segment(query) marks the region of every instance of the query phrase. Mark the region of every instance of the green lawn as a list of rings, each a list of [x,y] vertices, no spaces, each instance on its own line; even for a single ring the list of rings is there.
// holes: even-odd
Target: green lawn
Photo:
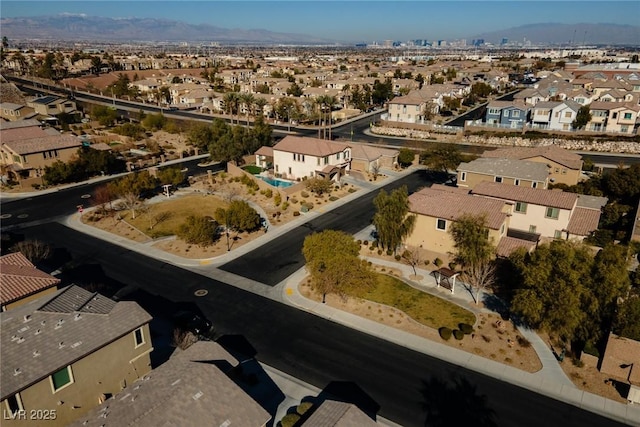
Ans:
[[[135,219],[131,219],[130,211],[123,211],[122,214],[126,221],[153,238],[172,235],[176,234],[179,227],[189,215],[203,215],[213,217],[215,210],[219,207],[225,207],[228,205],[224,201],[212,195],[199,195],[186,196],[148,205],[148,211],[144,212],[137,212]],[[166,216],[163,220],[153,226],[153,223],[162,215]]]
[[[353,296],[394,307],[404,312],[419,323],[436,329],[445,326],[457,330],[459,323],[467,323],[471,325],[475,324],[475,315],[469,311],[455,304],[432,295],[420,291],[408,285],[397,278],[383,274],[378,274],[376,287],[368,291],[357,291],[352,293]]]
[[[245,165],[242,169],[252,174],[258,174],[262,172],[262,168],[255,165],[247,165],[246,167]]]

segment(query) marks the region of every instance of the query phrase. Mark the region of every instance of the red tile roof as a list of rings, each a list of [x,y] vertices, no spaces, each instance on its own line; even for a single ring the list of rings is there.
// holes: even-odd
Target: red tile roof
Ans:
[[[518,249],[522,247],[526,248],[527,251],[531,251],[536,245],[536,243],[531,241],[516,238],[507,236],[503,236],[500,240],[496,248],[496,255],[502,257],[507,257],[513,252]]]
[[[13,302],[30,295],[57,285],[60,280],[46,273],[39,270],[20,253],[14,253],[0,257],[0,303],[4,305]]]
[[[409,196],[410,208],[411,212],[437,218],[451,220],[455,220],[465,214],[487,214],[487,227],[498,231],[508,215],[502,211],[505,203],[501,201],[453,192],[425,188]]]
[[[259,155],[269,157],[273,157],[273,148],[271,147],[266,146],[262,146],[254,153],[257,155]]]
[[[570,210],[575,206],[578,198],[577,194],[554,190],[542,189],[511,185],[506,185],[501,183],[487,182],[481,182],[474,187],[471,194],[496,198],[504,200],[524,202],[540,206],[553,207],[561,209]]]
[[[328,156],[343,151],[350,146],[344,144],[316,138],[300,137],[288,135],[273,147],[273,151],[281,151],[309,155],[319,157]]]
[[[598,210],[580,207],[576,207],[572,214],[567,227],[568,232],[573,235],[586,236],[593,231],[597,230],[601,214],[602,213]]]

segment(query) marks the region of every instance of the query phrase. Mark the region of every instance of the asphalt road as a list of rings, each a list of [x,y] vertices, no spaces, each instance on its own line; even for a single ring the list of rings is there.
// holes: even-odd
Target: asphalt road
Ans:
[[[304,265],[304,259],[301,252],[304,239],[309,234],[327,229],[341,230],[353,235],[370,224],[373,214],[373,199],[379,192],[375,191],[366,194],[349,203],[332,210],[321,216],[271,241],[266,245],[246,254],[220,267],[221,269],[271,286],[275,286]],[[403,185],[407,186],[410,194],[419,188],[430,185],[431,181],[426,171],[421,170],[387,185],[383,188],[388,192]]]
[[[333,382],[353,382],[380,406],[379,415],[405,426],[423,426],[426,418],[425,404],[429,401],[440,401],[456,378],[466,380],[468,386],[455,387],[455,403],[444,413],[445,425],[457,425],[445,419],[453,414],[468,413],[475,419],[490,412],[494,412],[498,426],[556,426],[605,427],[623,425],[613,421],[546,397],[353,330],[299,310],[179,268],[77,232],[58,224],[47,224],[22,230],[28,238],[36,238],[68,250],[76,264],[98,264],[108,278],[162,297],[168,307],[175,303],[194,304],[211,320],[221,334],[241,334],[256,348],[258,360],[321,388]],[[479,401],[472,413],[463,402]],[[205,297],[194,297],[196,289],[208,289]]]

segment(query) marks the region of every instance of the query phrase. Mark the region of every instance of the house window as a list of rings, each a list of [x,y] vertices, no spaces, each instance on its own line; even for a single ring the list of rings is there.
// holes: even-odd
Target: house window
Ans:
[[[558,208],[548,207],[546,209],[545,216],[546,218],[557,219],[558,219],[559,215],[559,210]]]
[[[622,125],[620,129],[621,133],[628,133],[628,126],[626,125]]]
[[[497,183],[502,183],[503,179],[501,176],[496,176],[495,178],[494,176],[494,181]]]
[[[5,402],[6,402],[6,406],[9,413],[13,415],[20,411],[24,409],[22,405],[22,404],[19,393],[18,394],[12,395],[7,398]]]
[[[537,183],[538,182],[534,181],[532,183],[532,188],[535,188],[533,189],[537,188]]]
[[[515,207],[515,212],[524,213],[526,213],[527,209],[527,203],[521,202],[516,202]]]
[[[514,181],[514,185],[517,186],[521,185],[520,184],[520,180],[519,179],[515,179]]]
[[[323,162],[324,160],[324,165],[327,165],[329,161],[328,155],[327,157],[324,157]]]
[[[460,179],[460,181],[466,181],[466,172],[461,172]]]
[[[509,117],[509,112],[510,111],[506,110],[504,112],[504,117]]]
[[[500,112],[500,110],[495,108],[490,108],[488,111],[489,114],[492,115],[498,115]]]
[[[317,158],[317,166],[320,166],[321,162],[320,164],[320,158]]]
[[[54,393],[69,385],[74,381],[70,365],[56,372],[50,376],[51,383],[52,387]]]
[[[624,113],[624,119],[627,120],[631,119],[632,117],[632,113]]]
[[[517,118],[521,117],[520,116],[520,111],[514,110],[512,113],[512,117]]]
[[[406,112],[406,105],[403,105],[403,110],[402,111],[404,115]]]
[[[144,336],[142,327],[135,330],[134,333],[135,344],[135,348],[139,347],[144,344],[145,344]]]
[[[617,119],[618,115],[617,111],[616,113],[615,111],[612,115],[612,119]]]
[[[336,155],[336,159],[339,160],[340,160],[340,157],[341,153],[337,153]]]
[[[501,225],[500,234],[503,235],[505,230],[505,225],[504,223]]]
[[[444,231],[446,230],[446,220],[442,219],[437,219],[436,229]]]
[[[537,226],[535,225],[530,225],[529,230],[530,233],[536,233]]]
[[[344,159],[346,160],[349,159],[349,153],[350,153],[349,151],[345,151],[344,155]]]
[[[554,238],[557,239],[561,239],[562,237],[562,231],[560,230],[555,230],[554,233]]]
[[[570,112],[565,112],[565,118],[571,118],[572,113],[569,111]]]
[[[279,172],[279,167],[276,163],[275,168],[275,172]]]
[[[288,169],[288,174],[291,175],[292,173],[292,169],[290,166]]]

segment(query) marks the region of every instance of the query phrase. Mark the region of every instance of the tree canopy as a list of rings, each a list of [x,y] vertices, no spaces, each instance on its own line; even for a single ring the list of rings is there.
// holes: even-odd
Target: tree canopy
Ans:
[[[305,258],[307,271],[309,272],[314,288],[322,294],[324,303],[326,294],[331,293],[342,295],[348,290],[352,289],[373,287],[375,283],[375,276],[366,262],[358,257],[360,246],[351,236],[341,231],[331,230],[326,230],[319,233],[314,233],[306,237],[303,246],[303,254]]]
[[[415,215],[409,215],[409,207],[408,194],[406,185],[387,193],[383,188],[374,199],[374,205],[376,209],[373,219],[373,223],[378,234],[378,240],[382,247],[395,252],[404,239],[414,229],[416,219]]]
[[[458,148],[449,144],[438,144],[421,154],[421,162],[429,168],[441,172],[445,172],[456,169],[462,160],[462,156]]]
[[[180,225],[177,235],[186,242],[190,244],[196,244],[203,247],[211,245],[218,237],[216,233],[217,224],[208,217],[200,215],[189,215],[186,219],[184,223]]]
[[[411,165],[412,164],[415,157],[415,154],[413,150],[406,148],[402,148],[399,152],[398,158],[398,162],[402,168],[407,167]]]
[[[227,209],[219,208],[215,211],[214,217],[218,223],[224,225],[230,229],[241,232],[244,231],[252,231],[256,229],[260,226],[260,215],[246,201],[238,200],[232,200]]]

